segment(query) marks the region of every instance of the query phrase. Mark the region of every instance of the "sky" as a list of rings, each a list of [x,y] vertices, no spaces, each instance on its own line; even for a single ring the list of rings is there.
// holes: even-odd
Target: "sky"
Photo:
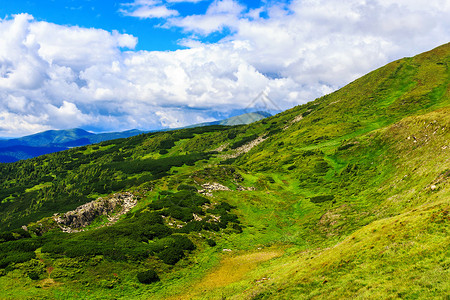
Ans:
[[[52,129],[81,128],[95,132],[120,131],[136,128],[144,130],[172,128],[221,119],[241,113],[262,109],[283,110],[302,104],[334,91],[363,75],[396,59],[418,54],[450,41],[450,0],[308,0],[288,1],[254,0],[250,1],[228,0],[125,0],[121,1],[73,0],[0,0],[0,137],[16,137]]]

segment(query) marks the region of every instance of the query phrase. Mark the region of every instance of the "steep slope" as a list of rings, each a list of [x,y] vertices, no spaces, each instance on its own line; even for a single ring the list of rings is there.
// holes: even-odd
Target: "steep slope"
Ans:
[[[450,43],[431,51],[391,63],[362,77],[336,92],[253,124],[233,127],[213,126],[147,134],[98,144],[0,166],[1,189],[0,220],[1,235],[0,285],[5,287],[6,297],[95,298],[178,299],[247,299],[438,298],[448,297],[449,284],[450,208]],[[96,203],[113,196],[112,192],[129,193],[138,200],[136,206],[109,225],[111,215],[99,216],[79,233],[62,234],[53,214],[66,212],[101,197]],[[140,284],[136,275],[148,269],[155,270],[162,282],[148,285]],[[19,228],[27,224],[27,232]]]

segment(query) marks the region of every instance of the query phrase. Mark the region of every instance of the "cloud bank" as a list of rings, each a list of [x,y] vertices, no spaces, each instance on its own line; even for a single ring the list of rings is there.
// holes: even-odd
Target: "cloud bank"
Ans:
[[[92,28],[69,27],[35,20],[30,15],[22,14],[0,20],[0,132],[0,136],[19,136],[44,130],[80,127],[97,131],[125,130],[131,128],[152,129],[164,127],[175,127],[211,120],[220,112],[245,109],[262,90],[283,110],[331,92],[375,68],[395,59],[416,54],[447,42],[450,35],[450,4],[444,0],[413,1],[399,0],[352,0],[348,1],[314,0],[293,1],[289,3],[268,2],[259,8],[250,9],[233,0],[212,1],[205,13],[197,15],[181,15],[173,5],[180,1],[137,0],[123,5],[118,13],[137,18],[159,18],[164,28],[178,28],[186,32],[186,38],[178,42],[188,49],[167,52],[159,51],[134,51],[138,40],[135,36]],[[226,32],[225,37],[215,44],[203,42],[212,34]]]

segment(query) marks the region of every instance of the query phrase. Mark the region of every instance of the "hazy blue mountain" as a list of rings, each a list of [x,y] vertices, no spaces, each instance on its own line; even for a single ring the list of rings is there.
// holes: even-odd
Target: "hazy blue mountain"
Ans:
[[[96,135],[86,131],[82,129],[78,129],[60,130],[50,130],[19,138],[4,140],[0,140],[0,148],[4,148],[9,147],[23,145],[21,146],[40,147],[45,147],[51,145],[57,144],[62,145],[66,143],[71,142],[85,138]]]
[[[191,125],[183,128],[189,128],[205,126],[216,125],[232,126],[237,125],[249,124],[260,120],[269,117],[273,115],[269,113],[264,111],[259,111],[255,112],[252,112],[232,117],[222,120],[197,124]]]
[[[0,140],[0,163],[8,163],[31,158],[45,154],[66,150],[70,148],[88,145],[104,141],[135,136],[146,132],[135,129],[121,132],[99,133],[92,133],[79,128],[64,130],[50,130],[19,138]],[[243,114],[218,121],[195,124],[184,128],[189,128],[213,125],[220,125],[229,126],[245,124],[249,124],[271,116],[269,112],[260,111]]]
[[[73,129],[63,130],[51,130],[15,139],[0,140],[0,163],[13,162],[24,159],[27,159],[45,154],[66,150],[75,147],[83,146],[108,140],[122,138],[126,138],[140,134],[145,132],[138,130],[130,130],[122,132],[116,132],[95,134],[78,128]]]
[[[49,146],[45,147],[33,146],[20,145],[16,145],[10,147],[0,148],[0,162],[4,163],[8,163],[13,162],[20,160],[27,159],[38,156],[55,152],[66,150],[69,148],[65,147]]]

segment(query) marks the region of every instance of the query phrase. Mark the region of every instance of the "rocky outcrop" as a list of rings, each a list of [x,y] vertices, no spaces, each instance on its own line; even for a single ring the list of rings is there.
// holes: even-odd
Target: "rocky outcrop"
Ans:
[[[212,191],[230,191],[230,189],[228,187],[216,182],[212,183],[208,183],[202,184],[202,188],[204,189],[198,190],[198,193],[208,196],[212,197]]]
[[[235,158],[243,154],[248,152],[254,147],[261,143],[266,139],[266,135],[262,135],[264,136],[259,136],[259,137],[240,147],[236,148],[232,154],[225,154],[221,156],[222,159],[226,159]]]
[[[303,115],[301,114],[297,116],[292,120],[291,121],[291,122],[283,127],[283,130],[287,130],[289,127],[295,123],[296,123],[302,120],[303,119]]]
[[[74,210],[61,214],[57,214],[52,217],[64,232],[71,232],[82,231],[82,228],[89,225],[98,217],[103,215],[108,217],[110,224],[116,222],[120,216],[131,210],[137,203],[137,201],[133,194],[127,192],[125,193],[118,193],[106,198],[98,198],[98,199],[80,206]]]

